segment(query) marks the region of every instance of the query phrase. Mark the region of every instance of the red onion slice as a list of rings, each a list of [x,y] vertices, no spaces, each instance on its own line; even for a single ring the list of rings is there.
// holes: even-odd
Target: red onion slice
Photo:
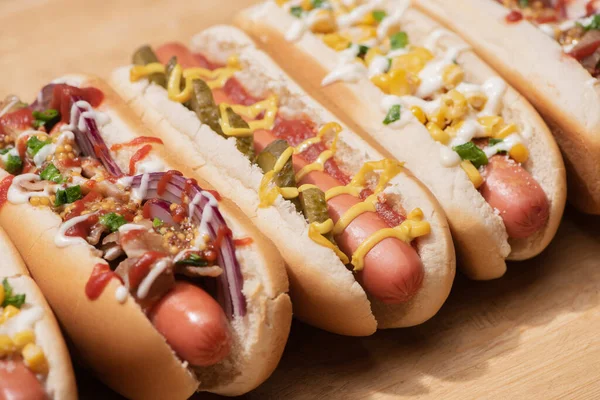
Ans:
[[[173,226],[178,225],[173,219],[171,213],[170,206],[173,203],[162,199],[154,198],[149,200],[148,200],[144,206],[144,212],[148,206],[148,215],[150,220],[154,220],[156,218],[160,219],[164,223],[168,225]]]

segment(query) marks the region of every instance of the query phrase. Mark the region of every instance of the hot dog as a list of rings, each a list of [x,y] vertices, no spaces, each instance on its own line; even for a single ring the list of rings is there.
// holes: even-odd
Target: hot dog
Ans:
[[[271,0],[244,11],[237,17],[237,23],[265,46],[266,50],[309,90],[337,110],[344,121],[360,127],[360,133],[396,158],[403,160],[438,198],[448,217],[465,273],[473,279],[491,279],[501,277],[506,272],[506,260],[520,260],[532,257],[542,251],[555,235],[564,208],[566,187],[563,161],[548,129],[532,107],[470,51],[469,47],[456,36],[410,7],[408,1],[388,1],[370,0],[306,2]],[[511,168],[499,168],[500,160],[507,157],[514,161]],[[512,193],[502,192],[509,186]]]
[[[331,114],[304,93],[240,31],[230,27],[221,27],[201,34],[207,47],[192,49],[177,43],[168,43],[153,49],[144,45],[133,54],[134,65],[117,69],[112,76],[112,84],[149,125],[154,136],[162,139],[178,137],[166,144],[171,152],[198,156],[206,163],[197,171],[223,194],[232,198],[278,248],[287,262],[292,284],[291,292],[296,317],[326,330],[345,335],[369,335],[376,329],[415,325],[428,319],[438,311],[448,295],[454,273],[455,261],[445,217],[431,195],[398,161],[385,158],[353,133],[338,123]],[[158,127],[154,121],[164,121]]]
[[[0,399],[44,400],[77,399],[77,391],[69,354],[53,314],[33,280],[29,277],[28,272],[20,256],[2,229],[0,229],[0,278]]]
[[[460,35],[471,45],[478,55],[493,67],[537,108],[547,122],[564,155],[568,173],[569,201],[585,213],[600,214],[600,143],[597,138],[597,133],[600,128],[600,90],[598,85],[600,48],[599,16],[600,2],[587,0],[522,2],[514,0],[501,1],[489,0],[484,1],[464,0],[453,2],[453,8],[447,2],[435,0],[420,0],[414,2],[417,7]]]
[[[44,86],[33,104],[13,103],[0,119],[3,152],[0,174],[0,221],[25,259],[83,360],[111,387],[129,398],[189,398],[197,389],[238,396],[254,388],[270,375],[280,358],[291,325],[291,309],[283,263],[275,248],[257,231],[235,206],[205,183],[186,165],[175,161],[163,148],[163,141],[144,134],[144,126],[105,82],[92,77],[70,75]],[[69,276],[68,283],[55,277]]]

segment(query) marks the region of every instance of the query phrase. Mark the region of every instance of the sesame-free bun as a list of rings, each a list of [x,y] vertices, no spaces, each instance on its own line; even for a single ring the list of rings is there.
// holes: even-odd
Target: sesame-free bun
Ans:
[[[169,100],[165,89],[142,80],[133,84],[129,79],[130,65],[114,70],[110,82],[151,128],[153,134],[163,139],[167,148],[187,158],[202,161],[203,165],[197,172],[226,196],[235,201],[265,235],[274,242],[287,263],[295,317],[328,331],[346,335],[360,336],[372,334],[377,328],[390,328],[416,325],[432,317],[439,309],[449,294],[455,271],[455,257],[450,234],[444,213],[430,192],[407,169],[395,177],[386,190],[398,207],[408,211],[420,207],[431,226],[431,235],[417,239],[418,252],[424,265],[425,275],[423,286],[413,299],[405,304],[389,306],[369,297],[354,276],[331,250],[315,243],[307,235],[308,226],[303,216],[296,212],[292,204],[279,197],[271,207],[259,208],[258,189],[263,176],[262,171],[237,150],[234,140],[225,139],[200,122],[196,115],[181,104]],[[243,68],[234,75],[251,95],[262,99],[272,92],[277,95],[282,113],[288,118],[306,118],[318,125],[337,120],[327,110],[308,96],[264,53],[258,50],[248,36],[236,28],[228,26],[216,26],[200,33],[192,39],[191,50],[203,54],[214,62],[224,62],[232,55],[237,55]],[[344,126],[337,143],[336,161],[354,175],[366,161],[384,159],[382,155]]]
[[[51,400],[72,400],[77,399],[77,389],[70,357],[59,327],[53,313],[37,285],[30,276],[25,265],[18,252],[4,231],[0,227],[0,282],[6,279],[16,294],[25,294],[25,303],[21,309],[26,309],[39,306],[43,311],[41,319],[35,322],[33,327],[36,338],[36,344],[42,348],[48,364],[48,374],[43,385]]]
[[[271,1],[243,10],[236,18],[236,23],[252,36],[277,61],[314,96],[325,104],[378,149],[404,161],[417,177],[429,187],[444,208],[452,231],[460,266],[470,278],[481,280],[498,278],[506,272],[506,260],[523,260],[539,254],[549,243],[556,233],[564,208],[566,192],[564,165],[559,151],[547,127],[529,103],[509,86],[503,98],[502,117],[522,127],[529,126],[531,135],[528,141],[530,159],[523,165],[539,183],[546,194],[550,204],[550,218],[543,229],[526,239],[509,239],[502,219],[477,191],[460,166],[444,167],[440,159],[441,144],[434,141],[425,127],[411,116],[401,130],[381,123],[386,115],[381,105],[384,94],[366,77],[354,82],[337,82],[323,87],[321,81],[338,63],[338,53],[326,45],[318,36],[307,31],[296,42],[287,41],[284,36],[295,18]],[[422,46],[428,36],[442,27],[418,11],[408,8],[403,15],[399,24],[414,44]],[[465,71],[466,81],[480,84],[489,78],[495,76],[494,72],[471,51],[467,50],[458,54],[457,61]],[[465,44],[450,32],[444,32],[437,43],[442,49]],[[391,15],[404,2],[382,1],[379,7]]]
[[[443,0],[414,0],[415,6],[459,34],[473,47],[477,54],[492,66],[508,81],[533,103],[546,120],[563,153],[569,176],[569,201],[582,211],[600,215],[600,85],[578,61],[565,54],[557,42],[532,24],[525,20],[509,24],[505,18],[510,11],[495,1],[459,0],[450,2]]]
[[[116,300],[115,292],[121,283],[112,279],[100,297],[93,301],[88,299],[84,290],[95,263],[107,263],[92,253],[93,247],[84,243],[59,248],[53,243],[61,221],[60,217],[47,208],[7,202],[0,210],[0,221],[28,264],[31,274],[39,283],[41,288],[82,358],[104,382],[127,397],[134,399],[187,399],[198,389],[229,395],[239,395],[253,389],[265,380],[275,368],[283,351],[291,323],[291,304],[287,291],[288,285],[282,260],[274,247],[230,201],[224,199],[219,202],[219,208],[235,238],[251,237],[251,245],[237,247],[236,252],[244,279],[243,288],[248,310],[245,318],[236,317],[231,321],[233,345],[230,356],[214,366],[188,368],[188,364],[177,358],[164,339],[152,325],[137,303],[130,296],[123,305]],[[95,109],[107,114],[112,121],[100,129],[107,146],[128,142],[138,136],[146,136],[143,125],[124,102],[106,83],[95,77],[83,75],[69,75],[59,80],[74,86],[92,86],[101,90],[105,96],[101,105]],[[203,189],[212,189],[187,165],[179,162],[159,145],[154,145],[149,158],[164,165],[164,170],[177,169],[188,177],[195,178]],[[125,172],[135,148],[112,153],[113,157]],[[0,171],[0,180],[7,174]]]

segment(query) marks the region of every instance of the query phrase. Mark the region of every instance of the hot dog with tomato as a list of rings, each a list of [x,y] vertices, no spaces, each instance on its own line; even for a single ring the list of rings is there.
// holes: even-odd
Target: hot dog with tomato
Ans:
[[[143,124],[105,82],[93,77],[72,74],[45,86],[30,105],[9,97],[0,118],[2,151],[0,175],[0,222],[18,248],[83,360],[110,386],[131,399],[171,398],[184,400],[200,389],[233,396],[249,391],[266,379],[278,364],[292,321],[284,266],[276,250],[232,204],[195,175],[193,163],[174,162],[160,140],[144,135]]]
[[[77,390],[69,354],[55,317],[39,289],[30,276],[23,261],[4,231],[0,228],[0,315],[0,399],[57,400],[77,399]]]
[[[438,311],[448,295],[454,275],[455,262],[451,239],[444,213],[431,195],[399,161],[383,157],[310,98],[240,31],[231,27],[215,27],[195,37],[191,48],[175,43],[139,48],[133,55],[134,66],[121,67],[112,74],[112,84],[152,128],[154,134],[165,142],[170,151],[196,158],[205,164],[197,171],[221,192],[232,199],[275,244],[287,262],[295,315],[301,319],[329,331],[349,335],[369,335],[377,329],[415,325],[428,319]]]
[[[462,40],[410,6],[408,1],[375,0],[321,1],[272,0],[249,8],[238,16],[237,22],[257,39],[300,82],[338,111],[341,118],[360,127],[360,133],[376,142],[395,157],[405,160],[408,166],[434,193],[446,211],[454,237],[461,266],[469,277],[482,280],[498,278],[506,272],[506,260],[521,260],[530,258],[541,252],[555,235],[564,207],[566,195],[564,165],[559,151],[547,127],[533,108],[478,58]],[[457,3],[448,1],[447,8],[453,8]]]

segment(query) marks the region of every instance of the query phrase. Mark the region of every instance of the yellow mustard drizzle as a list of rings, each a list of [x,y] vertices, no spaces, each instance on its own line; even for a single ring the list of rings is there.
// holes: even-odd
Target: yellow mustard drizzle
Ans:
[[[294,154],[298,154],[308,149],[312,145],[321,142],[325,134],[330,131],[333,131],[335,136],[332,142],[330,149],[323,151],[314,162],[303,167],[295,176],[296,181],[298,181],[312,171],[323,171],[325,162],[332,157],[333,157],[337,149],[337,141],[342,128],[337,122],[330,122],[325,124],[319,129],[318,133],[315,137],[307,139],[298,145],[294,150]]]
[[[431,229],[429,223],[423,220],[423,214],[420,208],[416,208],[408,215],[406,220],[395,228],[388,228],[380,230],[369,237],[357,248],[352,257],[351,263],[354,265],[354,271],[361,271],[364,267],[364,258],[373,247],[381,241],[387,238],[396,238],[407,243],[411,242],[415,238],[429,234]]]
[[[319,245],[332,249],[338,257],[342,262],[344,264],[348,264],[349,260],[347,256],[340,250],[338,246],[334,245],[333,243],[323,236],[332,230],[334,225],[332,219],[329,219],[322,223],[313,222],[309,226],[308,234],[309,238]]]
[[[275,94],[271,94],[266,99],[248,106],[238,105],[232,105],[225,103],[219,104],[221,118],[220,123],[223,133],[228,136],[249,136],[255,131],[261,129],[270,130],[273,128],[275,119],[278,111],[278,99]],[[231,108],[235,113],[252,121],[248,122],[249,128],[233,128],[230,124],[229,119],[226,112],[227,108]],[[259,120],[254,119],[262,112],[265,113],[263,118]]]
[[[259,207],[264,208],[272,205],[280,193],[285,199],[291,199],[297,197],[299,194],[299,189],[294,187],[289,187],[283,188],[279,187],[273,183],[276,174],[278,174],[283,168],[292,155],[294,150],[292,147],[288,147],[279,157],[275,164],[273,169],[264,174],[259,187],[259,198],[260,200]]]

